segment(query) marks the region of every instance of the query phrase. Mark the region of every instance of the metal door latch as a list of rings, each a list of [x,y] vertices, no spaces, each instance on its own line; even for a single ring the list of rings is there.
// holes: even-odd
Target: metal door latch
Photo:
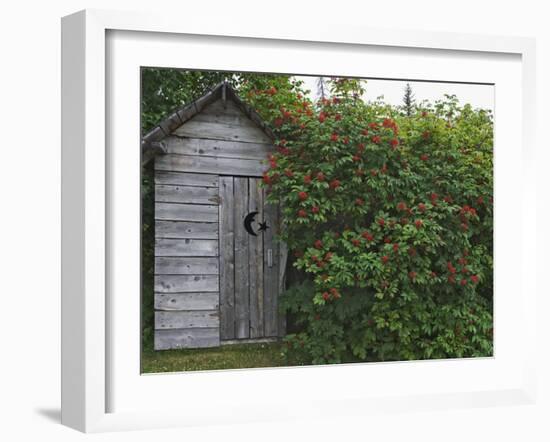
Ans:
[[[269,268],[273,267],[273,251],[272,249],[268,249],[267,252],[267,264]]]

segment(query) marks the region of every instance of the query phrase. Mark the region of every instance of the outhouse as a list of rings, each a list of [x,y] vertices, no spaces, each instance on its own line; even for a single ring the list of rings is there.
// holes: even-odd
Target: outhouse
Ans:
[[[227,83],[221,83],[202,97],[174,112],[142,138],[142,161],[154,161],[155,205],[155,233],[154,298],[155,318],[154,349],[193,348],[218,346],[225,343],[273,340],[285,333],[284,316],[279,312],[278,299],[283,287],[287,248],[275,238],[279,225],[279,207],[266,204],[266,189],[261,186],[261,178],[268,165],[266,158],[273,149],[273,134],[257,113],[239,98]]]

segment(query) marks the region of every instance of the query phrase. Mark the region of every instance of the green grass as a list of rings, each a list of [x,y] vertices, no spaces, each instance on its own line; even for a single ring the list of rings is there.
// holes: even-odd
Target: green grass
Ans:
[[[264,343],[260,344],[241,344],[227,345],[215,348],[156,351],[146,347],[142,353],[142,373],[155,373],[185,371],[250,368],[290,366],[295,365],[304,365],[296,360],[290,361],[283,351],[283,343]]]

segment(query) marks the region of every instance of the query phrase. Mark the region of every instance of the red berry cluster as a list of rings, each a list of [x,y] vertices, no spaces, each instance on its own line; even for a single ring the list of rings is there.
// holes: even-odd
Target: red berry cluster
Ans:
[[[476,209],[471,207],[467,205],[466,205],[461,208],[459,212],[459,216],[461,221],[461,227],[464,231],[468,230],[471,217],[476,216],[477,216],[477,212]]]
[[[394,135],[397,135],[398,133],[398,127],[397,123],[394,120],[387,118],[383,120],[382,126],[385,128],[391,129],[393,131]]]
[[[360,235],[368,241],[373,241],[374,238],[372,234],[367,231],[363,232],[362,235]]]
[[[334,300],[341,298],[341,295],[337,289],[333,287],[334,288],[330,288],[329,291],[326,291],[322,293],[322,297],[325,301]]]

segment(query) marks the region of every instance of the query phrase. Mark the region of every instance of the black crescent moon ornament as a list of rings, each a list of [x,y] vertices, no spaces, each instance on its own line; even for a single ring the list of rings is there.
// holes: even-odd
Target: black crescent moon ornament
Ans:
[[[257,235],[252,228],[251,224],[254,220],[255,216],[260,212],[255,211],[247,214],[244,220],[244,225],[245,229],[250,235],[257,236]]]

